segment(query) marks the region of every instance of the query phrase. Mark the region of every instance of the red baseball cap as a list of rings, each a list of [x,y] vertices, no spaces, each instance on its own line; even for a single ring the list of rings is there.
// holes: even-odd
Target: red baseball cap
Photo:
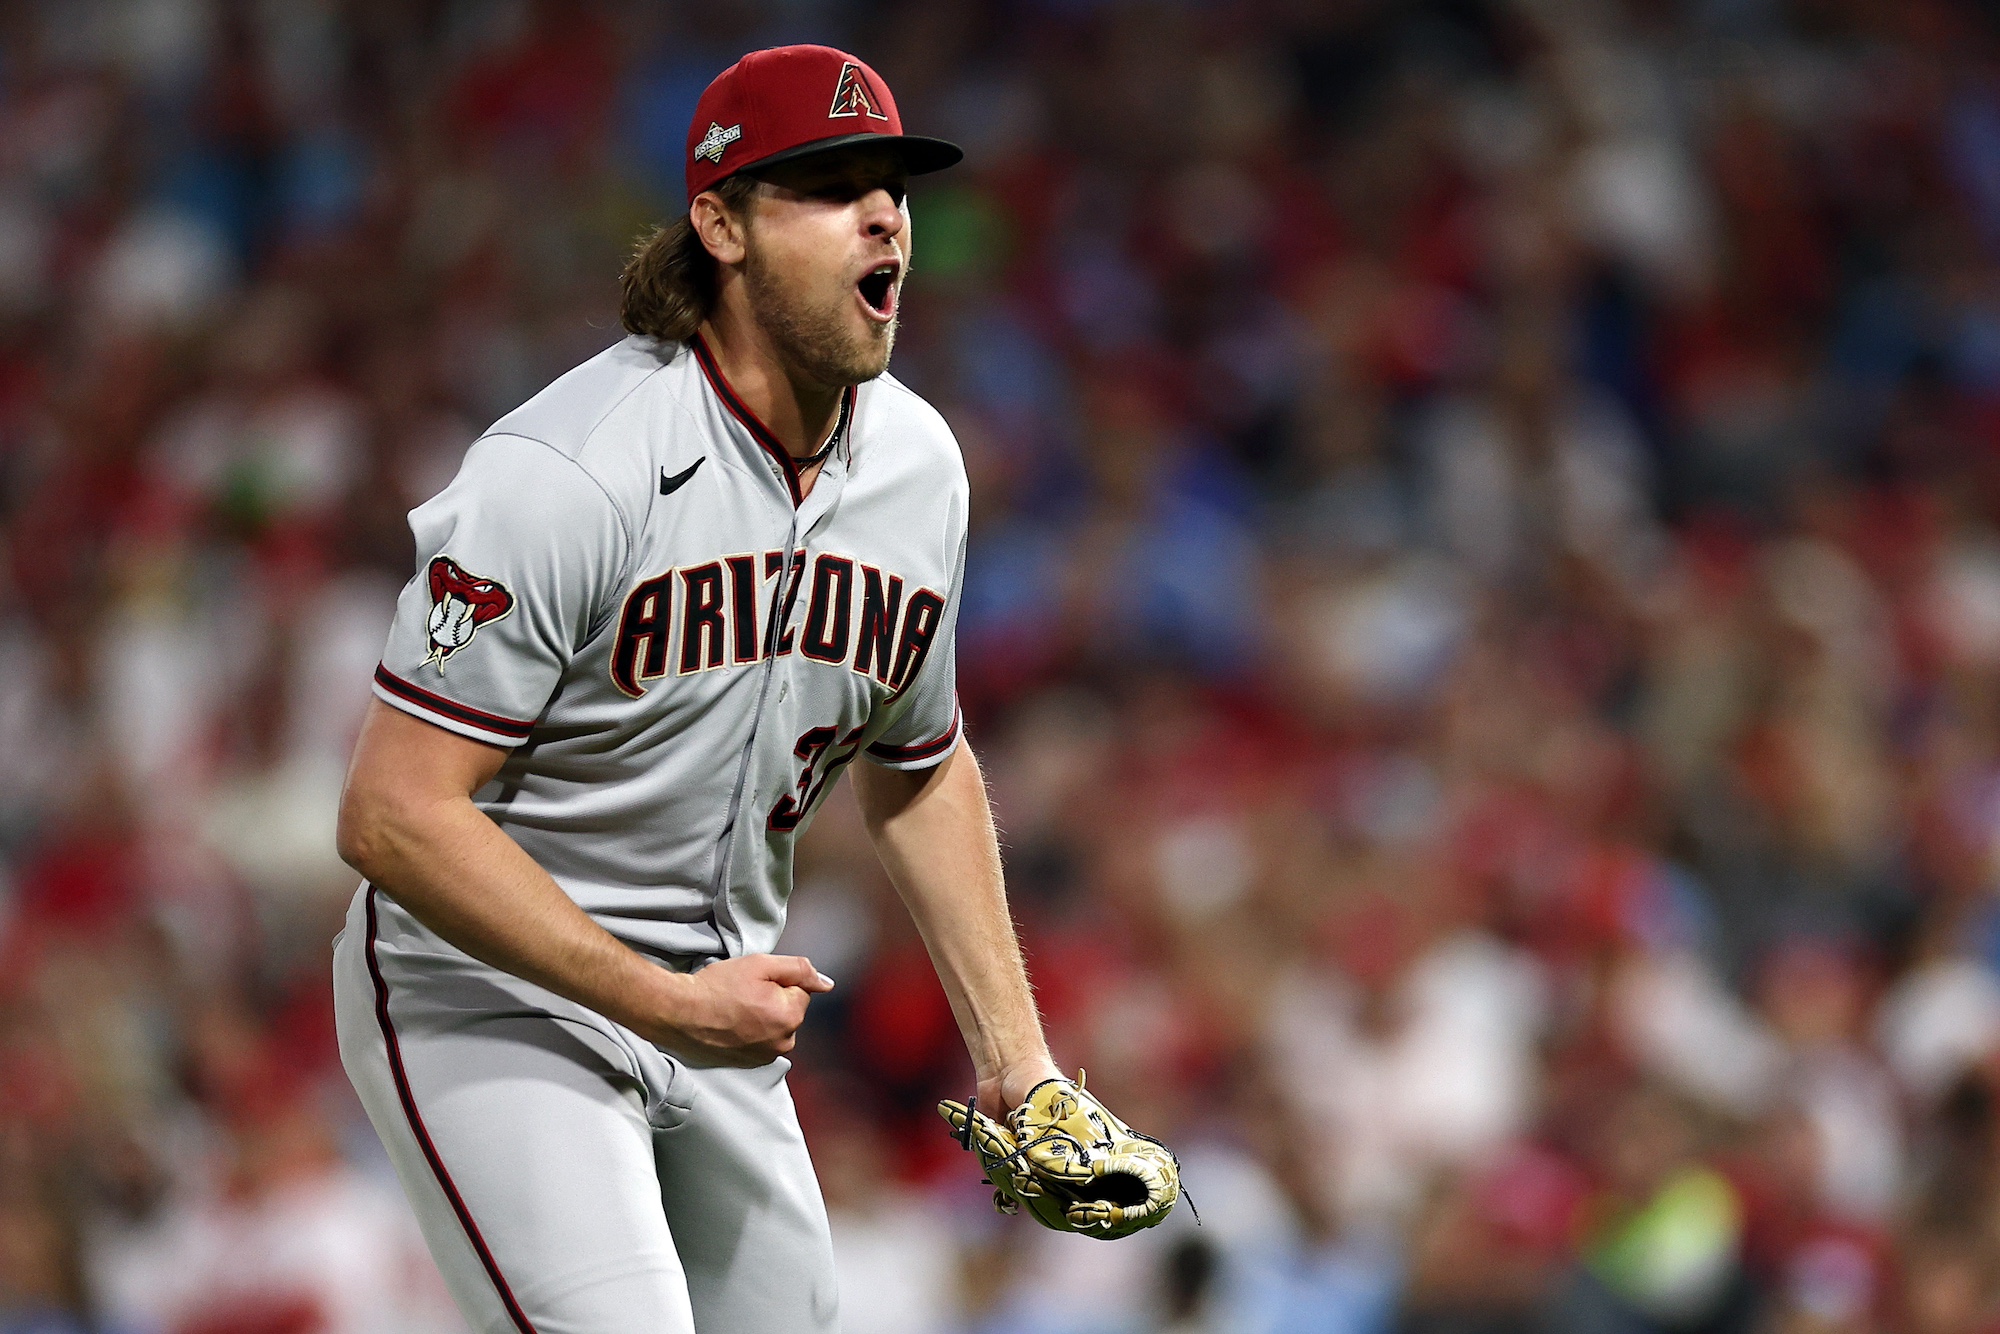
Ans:
[[[717,77],[699,99],[687,140],[686,177],[688,200],[744,169],[770,165],[862,142],[895,143],[910,174],[934,172],[957,164],[964,156],[959,146],[940,139],[904,134],[893,96],[879,75],[855,56],[823,45],[793,45],[751,52]]]

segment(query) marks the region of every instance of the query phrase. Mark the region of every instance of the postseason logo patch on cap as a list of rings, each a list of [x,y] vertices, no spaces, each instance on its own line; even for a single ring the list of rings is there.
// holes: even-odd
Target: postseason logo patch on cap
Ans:
[[[718,165],[727,146],[742,137],[741,124],[733,125],[725,129],[718,123],[712,122],[706,134],[696,147],[693,155],[697,158],[704,158]]]

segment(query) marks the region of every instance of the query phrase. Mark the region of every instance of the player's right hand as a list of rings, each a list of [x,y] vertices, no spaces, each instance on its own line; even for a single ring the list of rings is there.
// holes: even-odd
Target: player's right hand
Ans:
[[[800,956],[753,955],[720,961],[686,977],[674,1012],[663,1017],[662,1045],[681,1053],[729,1065],[751,1067],[766,1064],[794,1049],[797,1029],[802,1023],[812,994],[830,991],[835,983]]]

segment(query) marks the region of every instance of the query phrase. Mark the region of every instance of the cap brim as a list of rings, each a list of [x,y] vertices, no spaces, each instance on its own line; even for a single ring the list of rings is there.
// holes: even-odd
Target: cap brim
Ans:
[[[774,153],[738,168],[735,174],[754,173],[766,168],[854,146],[888,145],[897,148],[909,175],[919,175],[942,171],[963,161],[964,151],[957,145],[941,139],[912,135],[893,135],[862,132],[816,140]]]

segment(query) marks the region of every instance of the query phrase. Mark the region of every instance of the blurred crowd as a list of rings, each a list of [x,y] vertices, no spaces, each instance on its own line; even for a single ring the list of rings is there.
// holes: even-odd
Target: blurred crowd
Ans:
[[[411,545],[402,515],[441,486],[482,426],[617,336],[615,272],[637,236],[679,207],[684,133],[698,92],[745,49],[825,39],[874,62],[915,130],[958,139],[968,164],[913,189],[915,262],[895,369],[956,427],[975,489],[960,687],[1005,833],[1013,897],[1059,1060],[1182,1156],[1194,1212],[1112,1247],[1001,1218],[930,1106],[971,1079],[947,1006],[843,791],[806,838],[788,943],[841,982],[814,1005],[793,1083],[833,1216],[849,1334],[1987,1334],[2000,1313],[2000,13],[1970,0],[989,0],[13,0],[0,6],[0,1334],[446,1334],[460,1327],[333,1053],[327,955],[354,880],[331,850],[340,776]]]

